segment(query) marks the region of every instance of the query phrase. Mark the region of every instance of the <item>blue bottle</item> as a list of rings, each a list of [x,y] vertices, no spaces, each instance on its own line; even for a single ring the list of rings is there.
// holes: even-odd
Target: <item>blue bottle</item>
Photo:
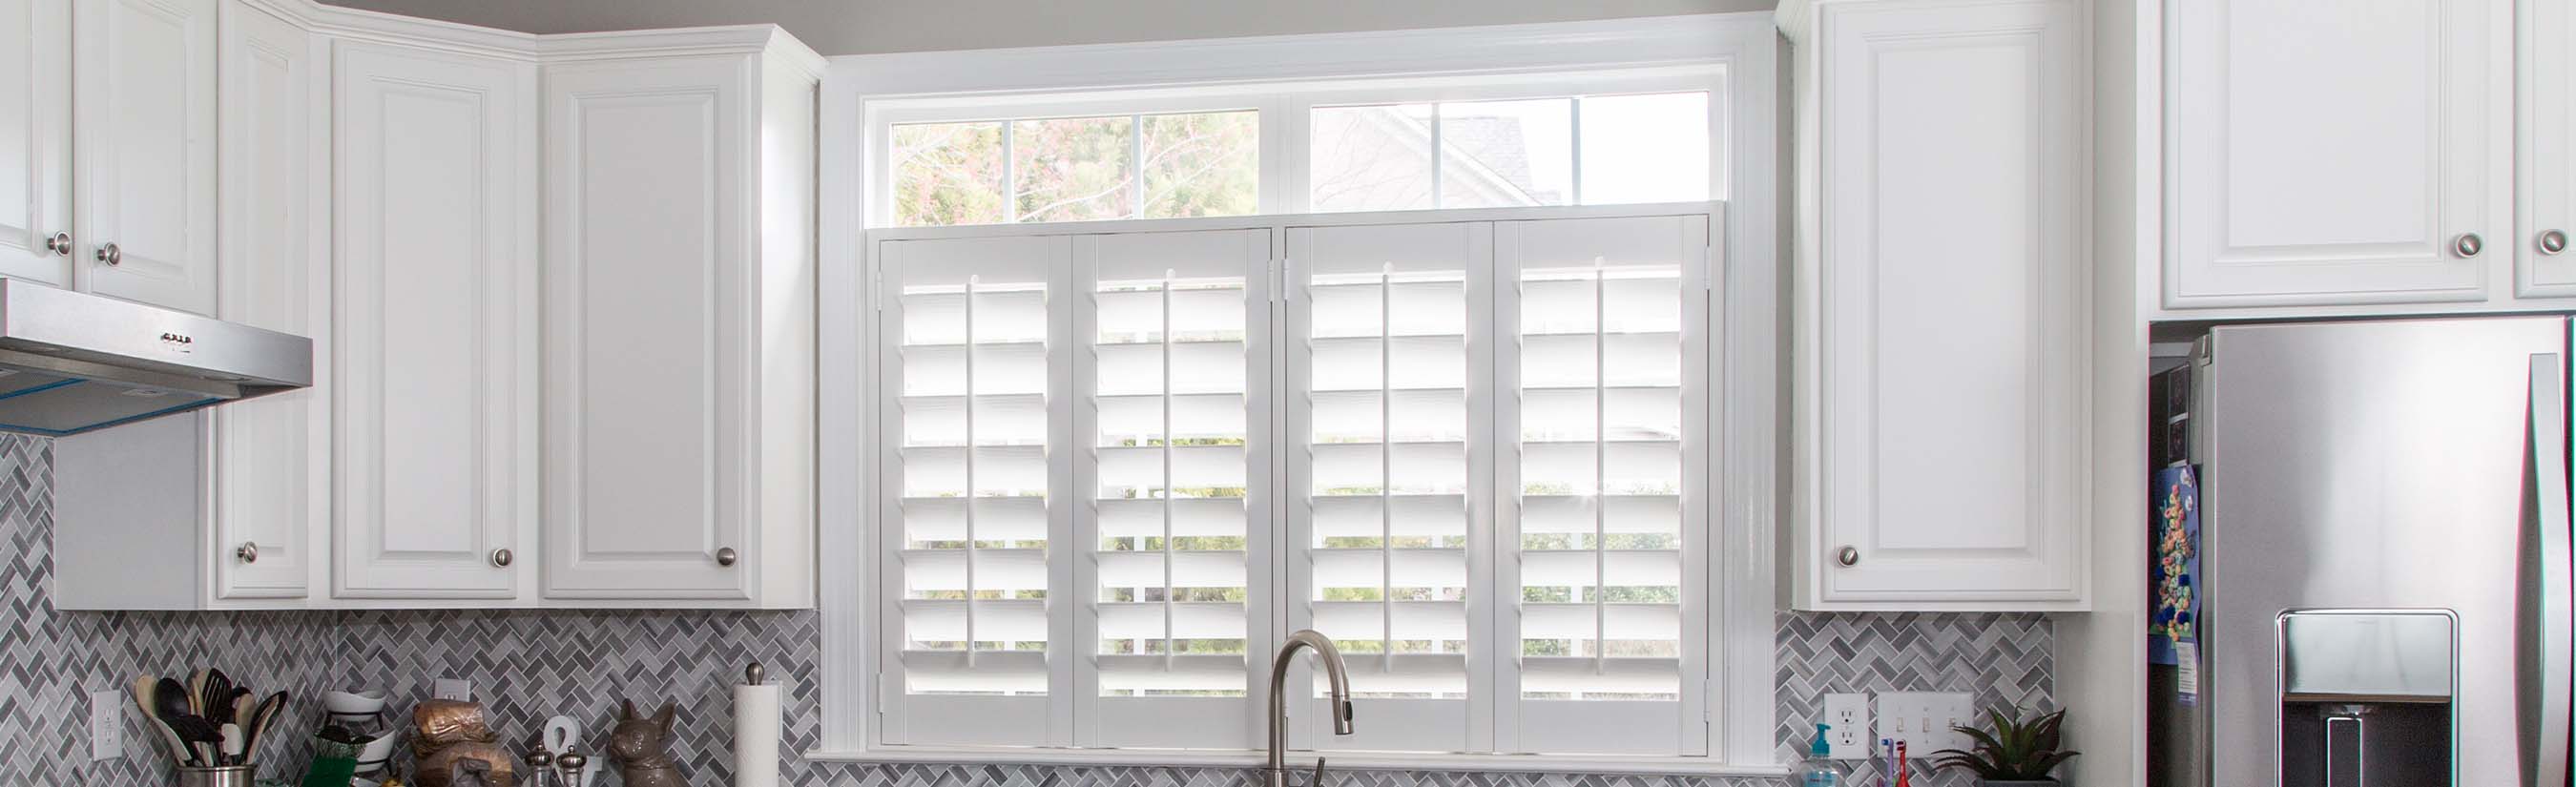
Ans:
[[[1808,766],[1801,771],[1801,787],[1840,787],[1840,774],[1830,763],[1829,724],[1816,723],[1816,732],[1810,747]]]

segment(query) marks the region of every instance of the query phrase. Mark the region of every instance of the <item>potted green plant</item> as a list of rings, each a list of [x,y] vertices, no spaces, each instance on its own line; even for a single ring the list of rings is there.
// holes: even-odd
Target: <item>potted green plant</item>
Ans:
[[[1934,753],[1936,768],[1971,770],[1989,787],[2052,785],[2058,784],[2049,774],[2062,762],[2076,756],[2078,752],[2059,749],[2064,709],[2041,715],[2025,721],[2016,721],[2005,716],[2001,711],[1989,709],[1992,732],[1965,726],[1953,726],[1955,730],[1975,740],[1973,751],[1946,749]]]

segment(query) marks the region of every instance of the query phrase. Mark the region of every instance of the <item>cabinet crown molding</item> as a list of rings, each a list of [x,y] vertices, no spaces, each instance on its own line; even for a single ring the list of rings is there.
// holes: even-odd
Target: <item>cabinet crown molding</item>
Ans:
[[[759,24],[554,34],[533,34],[324,4],[315,0],[243,0],[243,2],[317,32],[344,38],[536,63],[684,56],[774,53],[818,79],[824,69],[825,58],[776,24]]]

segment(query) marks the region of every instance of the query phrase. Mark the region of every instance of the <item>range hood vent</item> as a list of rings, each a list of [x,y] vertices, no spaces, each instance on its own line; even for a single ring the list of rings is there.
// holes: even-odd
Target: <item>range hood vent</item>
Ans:
[[[14,280],[0,280],[0,430],[59,437],[311,385],[311,341],[307,338],[157,307]]]

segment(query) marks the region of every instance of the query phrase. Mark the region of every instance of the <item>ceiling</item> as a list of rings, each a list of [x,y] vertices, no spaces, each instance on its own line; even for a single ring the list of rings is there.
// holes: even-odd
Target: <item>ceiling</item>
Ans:
[[[775,22],[825,55],[1080,44],[1523,23],[1771,9],[1772,0],[1200,0],[322,0],[337,5],[535,33],[555,33]]]

